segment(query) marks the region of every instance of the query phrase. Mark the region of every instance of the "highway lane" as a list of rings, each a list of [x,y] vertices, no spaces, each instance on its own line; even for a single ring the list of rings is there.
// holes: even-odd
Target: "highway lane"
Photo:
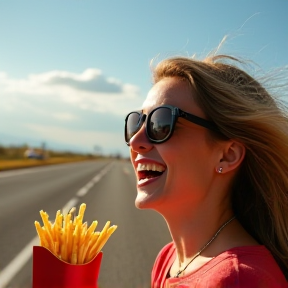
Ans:
[[[7,265],[36,235],[34,224],[34,220],[40,220],[39,210],[46,210],[52,219],[58,209],[62,208],[69,200],[74,199],[77,207],[84,202],[88,204],[84,220],[90,223],[94,220],[98,220],[100,230],[108,220],[119,226],[103,249],[104,255],[101,267],[99,282],[101,288],[120,287],[142,288],[149,287],[150,274],[152,265],[157,254],[163,245],[171,240],[165,223],[159,215],[152,211],[141,211],[135,208],[134,203],[136,190],[134,173],[129,162],[124,160],[114,161],[103,161],[89,162],[43,168],[42,172],[33,172],[7,177],[0,174],[0,268],[1,272]],[[32,271],[32,259],[17,273],[6,287],[13,288],[31,287]],[[99,179],[88,191],[82,188],[93,179]]]
[[[15,171],[0,172],[0,251],[1,255],[0,260],[0,269],[2,270],[35,236],[34,220],[39,220],[39,210],[43,209],[48,212],[51,216],[59,209],[63,207],[81,187],[87,183],[91,178],[110,162],[104,161],[93,161],[74,164],[48,166],[46,167],[26,169]],[[27,281],[31,281],[31,273],[26,274]]]

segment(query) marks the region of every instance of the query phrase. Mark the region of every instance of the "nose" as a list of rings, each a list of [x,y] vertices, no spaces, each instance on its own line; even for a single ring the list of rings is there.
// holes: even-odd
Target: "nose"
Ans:
[[[130,140],[130,148],[134,151],[140,153],[146,152],[150,151],[153,147],[153,143],[150,142],[146,134],[146,129],[145,124],[144,122],[142,126],[140,129]]]

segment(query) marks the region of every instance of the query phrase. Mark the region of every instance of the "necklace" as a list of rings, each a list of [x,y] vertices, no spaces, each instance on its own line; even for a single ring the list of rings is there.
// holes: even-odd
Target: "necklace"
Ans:
[[[231,218],[222,225],[210,240],[197,252],[183,269],[179,269],[174,278],[178,278],[181,273],[191,264],[194,259],[200,255],[202,251],[208,247],[218,235],[224,227],[230,223],[231,221],[235,219],[235,216],[234,216]]]

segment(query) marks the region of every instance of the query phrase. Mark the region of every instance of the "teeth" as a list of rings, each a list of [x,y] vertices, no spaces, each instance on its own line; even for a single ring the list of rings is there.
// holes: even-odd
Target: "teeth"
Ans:
[[[165,171],[165,168],[163,166],[153,163],[154,164],[148,163],[149,164],[138,163],[137,170],[138,171],[148,171],[146,170],[155,171],[161,172]]]

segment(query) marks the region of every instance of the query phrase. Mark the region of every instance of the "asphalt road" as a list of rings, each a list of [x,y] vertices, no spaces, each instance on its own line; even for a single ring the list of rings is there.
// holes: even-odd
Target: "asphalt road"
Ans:
[[[118,228],[103,248],[103,257],[98,284],[102,288],[149,288],[151,268],[159,250],[171,240],[167,227],[162,217],[153,211],[147,210],[143,211],[135,208],[134,201],[136,192],[135,183],[135,177],[130,162],[122,160],[105,160],[101,161],[85,162],[75,164],[55,165],[47,167],[36,168],[0,173],[0,288],[32,288],[32,245],[39,245],[34,224],[35,219],[41,223],[39,212],[42,208],[54,220],[56,211],[63,208],[67,209],[73,206],[79,207],[82,202],[87,204],[84,220],[90,223],[94,220],[99,220],[98,229],[102,229],[108,219],[113,224],[117,224]],[[11,279],[4,286],[6,276]]]

